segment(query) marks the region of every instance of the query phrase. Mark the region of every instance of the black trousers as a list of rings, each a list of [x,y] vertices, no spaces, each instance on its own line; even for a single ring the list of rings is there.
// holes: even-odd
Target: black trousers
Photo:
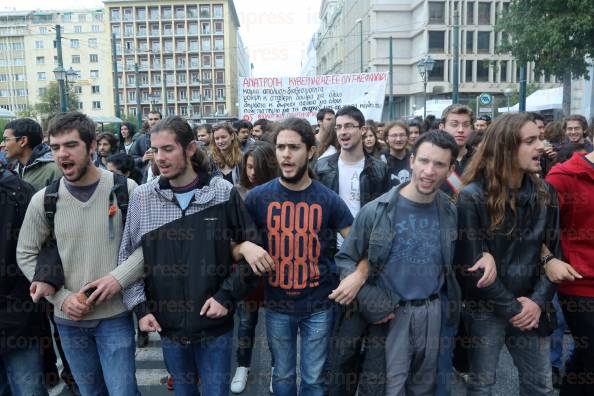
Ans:
[[[565,374],[560,392],[560,396],[589,396],[594,395],[594,298],[590,297],[585,297],[565,295],[559,293],[558,296],[565,318],[566,322],[570,329],[575,343],[575,348],[572,355],[566,364],[566,369]]]

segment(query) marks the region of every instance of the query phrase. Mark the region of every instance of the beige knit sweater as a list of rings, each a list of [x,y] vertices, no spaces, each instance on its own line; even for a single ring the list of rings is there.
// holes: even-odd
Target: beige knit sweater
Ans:
[[[62,262],[65,278],[65,285],[53,296],[46,298],[55,306],[55,314],[59,317],[70,320],[61,309],[63,302],[69,294],[78,292],[83,286],[110,273],[115,277],[123,288],[142,276],[142,248],[137,249],[124,263],[117,267],[118,252],[122,233],[122,218],[119,209],[113,218],[115,234],[113,239],[109,239],[109,194],[113,186],[113,174],[102,169],[100,181],[94,193],[88,201],[83,203],[70,194],[62,179],[60,183],[54,226],[58,248]],[[17,251],[17,262],[23,273],[30,281],[34,276],[38,254],[50,231],[44,212],[44,188],[34,195],[28,208],[19,236]],[[102,304],[95,306],[82,320],[91,320],[108,318],[120,314],[126,310],[122,302],[121,292]],[[128,179],[128,188],[130,192],[136,187],[136,183]]]

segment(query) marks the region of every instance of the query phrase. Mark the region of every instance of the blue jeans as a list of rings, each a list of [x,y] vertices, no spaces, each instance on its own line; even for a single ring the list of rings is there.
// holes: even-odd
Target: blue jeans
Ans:
[[[563,347],[564,333],[567,326],[565,321],[563,312],[556,293],[552,301],[556,311],[556,316],[558,325],[554,332],[551,335],[551,346],[550,359],[552,367],[562,370],[563,364]],[[568,345],[568,356],[572,355],[574,348],[573,338]]]
[[[293,315],[276,312],[272,310],[266,310],[266,324],[268,340],[275,363],[275,368],[272,379],[274,393],[278,396],[297,396],[296,373],[296,361],[297,335],[299,331],[301,339],[300,361],[301,383],[300,395],[323,395],[323,370],[326,359],[329,344],[328,340],[331,335],[333,314],[332,308],[306,315]]]
[[[25,396],[47,396],[48,394],[43,382],[44,375],[43,364],[43,359],[39,347],[33,346],[26,349],[13,350],[0,354],[0,395]]]
[[[553,396],[551,369],[549,358],[550,348],[550,337],[539,337],[534,331],[523,332],[510,324],[506,319],[498,317],[491,313],[470,313],[469,334],[472,340],[470,351],[470,368],[468,390],[467,396],[492,395],[496,379],[496,373],[501,349],[505,344],[518,370],[519,380],[519,396]]]
[[[69,363],[76,382],[83,396],[90,396],[119,395],[126,396],[139,394],[135,374],[135,354],[134,331],[132,315],[123,317],[101,320],[96,328],[86,328],[57,324],[56,323],[66,357]]]
[[[182,343],[166,337],[162,337],[163,354],[166,366],[173,378],[175,396],[195,396],[199,395],[197,383],[199,374],[202,390],[202,394],[210,396],[227,396],[229,392],[230,378],[230,371],[233,331],[229,332],[205,342],[189,343]]]

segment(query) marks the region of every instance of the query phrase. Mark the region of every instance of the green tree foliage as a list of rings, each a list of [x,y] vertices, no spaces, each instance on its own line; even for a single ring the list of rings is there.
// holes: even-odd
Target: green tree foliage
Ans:
[[[60,112],[60,100],[59,87],[57,81],[51,81],[48,86],[46,93],[42,96],[40,101],[33,108],[40,114],[45,115]],[[67,109],[70,111],[78,109],[78,104],[79,98],[77,93],[73,89],[72,83],[68,90]]]
[[[569,71],[573,78],[588,77],[586,56],[594,57],[594,0],[512,0],[508,9],[498,19],[496,29],[510,34],[510,39],[499,47],[500,52],[510,52],[521,63],[534,62],[536,71],[563,77]]]

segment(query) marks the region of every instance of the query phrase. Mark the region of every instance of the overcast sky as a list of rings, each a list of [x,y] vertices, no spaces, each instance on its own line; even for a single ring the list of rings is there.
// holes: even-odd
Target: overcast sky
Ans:
[[[235,0],[235,4],[240,21],[240,32],[244,45],[250,55],[250,60],[254,65],[253,76],[295,76],[299,75],[309,41],[319,25],[318,16],[321,0]],[[0,11],[15,10],[48,9],[49,4],[52,9],[97,8],[104,8],[101,0],[80,0],[75,3],[71,0],[5,0],[0,2]]]

